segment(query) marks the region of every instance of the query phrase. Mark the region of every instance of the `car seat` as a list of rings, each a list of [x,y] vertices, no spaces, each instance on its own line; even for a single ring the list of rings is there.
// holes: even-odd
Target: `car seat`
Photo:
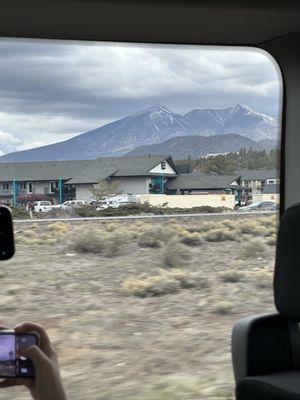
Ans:
[[[232,335],[232,354],[233,366],[236,383],[236,400],[300,400],[300,332],[299,328],[300,314],[300,203],[286,210],[281,219],[277,242],[274,281],[274,296],[277,313],[254,316],[238,321],[234,327]]]

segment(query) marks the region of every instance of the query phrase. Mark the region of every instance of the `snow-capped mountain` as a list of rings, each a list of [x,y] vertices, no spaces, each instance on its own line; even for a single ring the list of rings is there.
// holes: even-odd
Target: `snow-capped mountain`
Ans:
[[[175,113],[163,106],[156,104],[149,108],[80,135],[68,140],[50,145],[28,150],[11,153],[0,157],[0,162],[35,161],[79,159],[90,159],[103,156],[121,156],[140,146],[156,144],[177,136],[201,135],[203,136],[232,133],[245,136],[252,140],[265,139],[276,139],[278,128],[277,122],[273,118],[255,111],[245,106],[239,105],[235,107],[219,110],[204,109],[194,110],[183,116]]]
[[[275,119],[265,114],[260,113],[247,106],[240,104],[234,107],[219,110],[215,109],[195,109],[185,115],[185,119],[193,130],[195,134],[208,135],[235,133],[245,136],[253,140],[272,139],[276,139],[278,132],[278,124]]]

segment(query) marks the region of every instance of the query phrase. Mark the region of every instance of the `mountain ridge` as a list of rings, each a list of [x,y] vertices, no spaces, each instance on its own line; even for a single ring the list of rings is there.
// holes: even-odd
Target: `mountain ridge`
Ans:
[[[278,124],[274,118],[256,111],[247,106],[239,104],[225,109],[194,109],[184,115],[178,114],[159,104],[155,104],[145,110],[138,111],[130,115],[64,141],[41,147],[6,154],[0,157],[0,162],[37,161],[67,160],[78,159],[90,159],[107,156],[121,156],[129,153],[137,147],[161,143],[174,137],[195,135],[200,136],[209,136],[235,134],[246,137],[251,140],[275,140],[278,133]]]
[[[174,159],[185,159],[189,157],[196,158],[202,157],[211,154],[219,154],[231,152],[238,152],[241,148],[248,149],[252,148],[254,150],[263,150],[263,147],[258,143],[240,135],[234,134],[227,134],[225,135],[221,135],[201,136],[197,135],[183,136],[177,136],[160,143],[141,146],[126,154],[126,156],[142,156],[164,154],[171,154]]]

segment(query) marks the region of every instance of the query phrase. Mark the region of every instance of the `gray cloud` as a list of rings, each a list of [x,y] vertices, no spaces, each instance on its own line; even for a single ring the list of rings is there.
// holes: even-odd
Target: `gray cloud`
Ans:
[[[281,81],[276,67],[265,53],[250,49],[227,49],[190,46],[168,46],[52,41],[0,40],[0,130],[10,137],[0,136],[0,151],[6,152],[56,142],[97,127],[149,106],[154,103],[160,103],[179,113],[185,113],[194,108],[202,107],[221,108],[243,103],[263,112],[277,116],[280,104]]]

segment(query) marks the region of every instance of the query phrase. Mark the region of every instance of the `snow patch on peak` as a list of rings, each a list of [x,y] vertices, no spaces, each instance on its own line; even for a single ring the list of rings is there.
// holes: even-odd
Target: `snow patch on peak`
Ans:
[[[167,108],[159,104],[154,104],[146,109],[138,111],[131,116],[133,117],[137,117],[141,115],[145,115],[158,114],[156,113],[163,114],[173,114],[173,112]]]

